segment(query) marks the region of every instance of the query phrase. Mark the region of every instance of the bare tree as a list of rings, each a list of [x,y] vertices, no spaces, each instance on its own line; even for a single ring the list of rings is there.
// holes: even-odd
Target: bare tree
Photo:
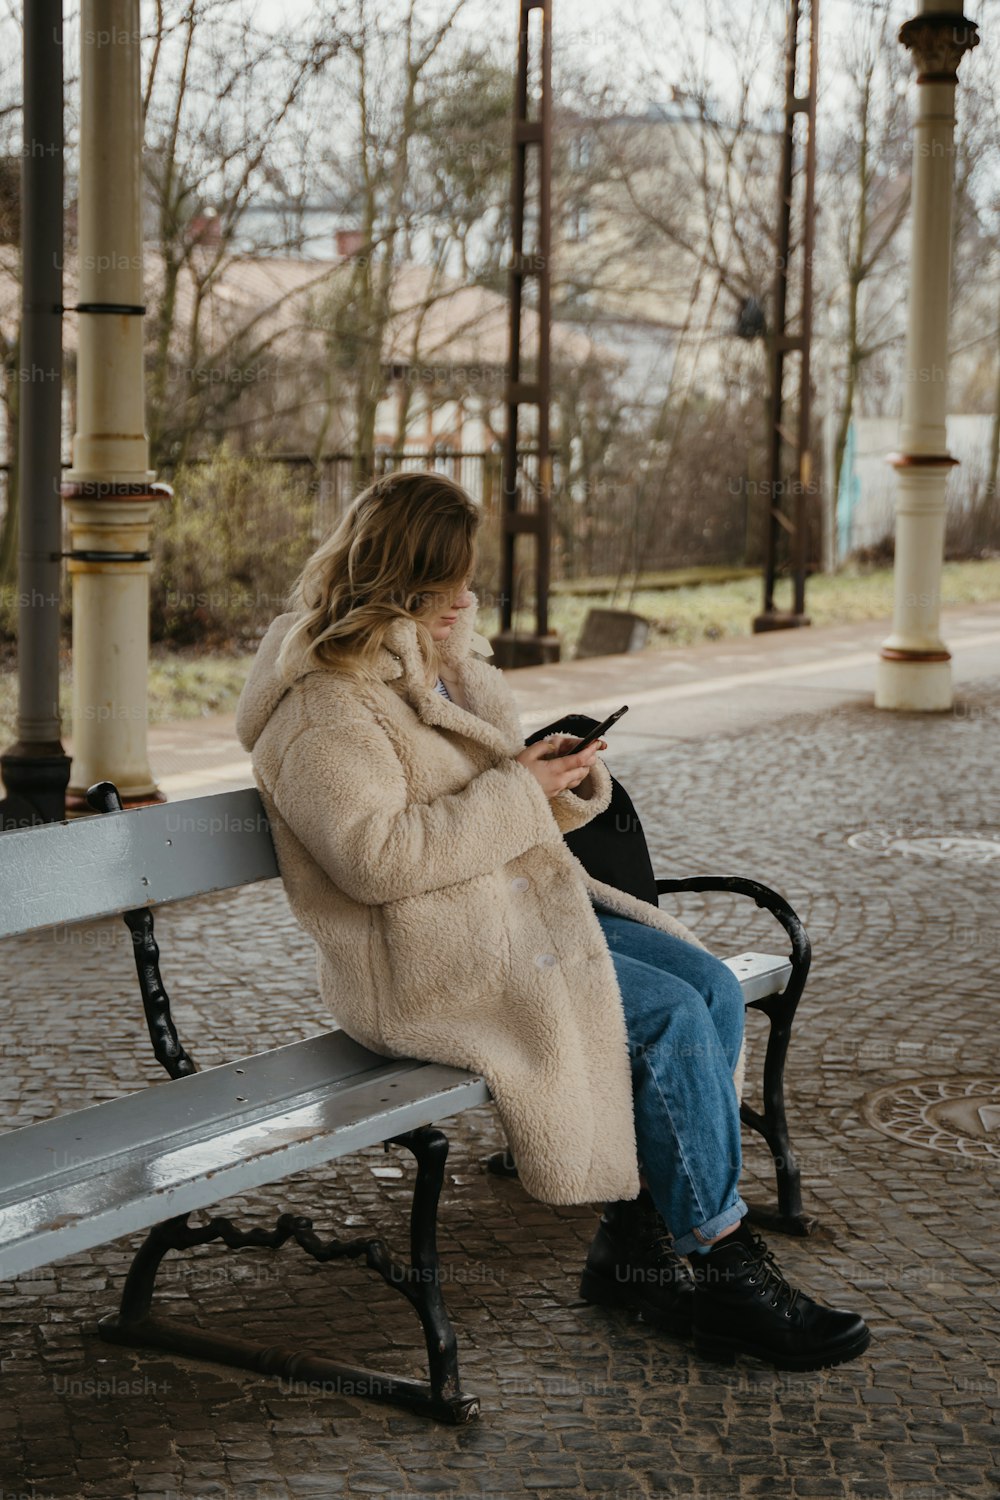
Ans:
[[[734,366],[749,376],[752,399],[759,400],[764,358],[734,338],[737,322],[747,308],[763,309],[773,272],[774,248],[772,227],[777,138],[770,106],[781,46],[769,27],[772,10],[756,0],[750,7],[714,0],[700,12],[697,27],[680,4],[657,8],[655,29],[628,38],[643,59],[633,90],[648,102],[639,107],[620,94],[613,77],[579,82],[577,93],[593,101],[581,111],[575,151],[569,151],[568,220],[577,229],[560,248],[571,260],[574,297],[589,311],[595,325],[616,321],[643,327],[650,347],[658,340],[663,350],[658,380],[647,383],[632,413],[633,433],[620,449],[631,454],[632,481],[618,502],[631,545],[619,557],[619,586],[631,571],[630,599],[656,540],[666,534],[666,506],[698,507],[697,486],[686,483],[685,453],[692,414],[709,403],[732,400]]]
[[[147,63],[143,81],[146,150],[145,163],[159,273],[150,325],[152,337],[148,395],[150,441],[154,461],[182,462],[211,405],[238,399],[242,384],[200,380],[205,360],[240,365],[260,357],[267,346],[248,325],[228,329],[221,344],[207,344],[205,327],[212,291],[243,236],[253,242],[245,227],[247,211],[255,197],[268,192],[284,202],[304,199],[309,179],[296,117],[311,104],[325,68],[346,42],[338,20],[323,15],[295,27],[264,31],[247,0],[157,0],[146,48]],[[295,242],[296,225],[283,241],[267,226],[253,247],[258,254],[273,253]]]
[[[961,410],[988,412],[992,419],[985,473],[968,481],[976,511],[970,542],[996,546],[1000,535],[1000,302],[997,292],[997,269],[1000,264],[1000,192],[996,186],[1000,151],[1000,109],[994,84],[997,46],[992,27],[984,27],[979,46],[964,59],[957,93],[955,157],[955,236],[952,269],[952,310],[949,385]]]
[[[509,229],[511,127],[514,87],[512,60],[492,36],[471,42],[463,35],[449,49],[434,72],[433,85],[421,92],[414,114],[411,151],[411,201],[404,233],[404,254],[419,255],[428,238],[421,228],[430,225],[432,252],[446,250],[443,267],[465,284],[473,282],[506,292],[505,260]]]
[[[466,0],[452,0],[432,22],[421,0],[398,0],[384,5],[371,0],[354,0],[351,12],[351,35],[344,48],[343,65],[332,77],[337,89],[333,117],[337,122],[336,134],[324,143],[322,175],[332,198],[355,203],[360,244],[353,258],[349,297],[337,302],[334,335],[349,343],[353,356],[354,481],[359,484],[371,468],[377,409],[384,391],[383,338],[392,313],[392,287],[400,250],[416,210],[412,200],[413,145],[425,106],[425,93],[440,53]]]
[[[825,258],[823,303],[832,358],[827,404],[835,413],[832,468],[835,483],[839,481],[850,427],[867,366],[885,351],[898,348],[903,329],[905,278],[898,274],[906,252],[899,233],[909,207],[909,170],[906,107],[907,64],[887,4],[870,0],[853,11],[850,26],[841,38],[837,83],[846,95],[844,106],[835,112],[840,128],[830,118],[822,162],[823,238],[836,254]]]

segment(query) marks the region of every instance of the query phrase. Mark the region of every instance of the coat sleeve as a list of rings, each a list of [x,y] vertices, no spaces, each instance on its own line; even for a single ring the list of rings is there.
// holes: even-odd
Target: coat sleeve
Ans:
[[[578,789],[566,788],[548,802],[560,832],[565,834],[585,825],[610,805],[613,788],[610,773],[598,755],[593,764],[590,773]],[[581,790],[585,793],[590,789],[590,796],[580,795]]]
[[[367,905],[380,905],[487,874],[539,844],[555,842],[559,837],[545,793],[531,772],[512,757],[474,777],[464,788],[425,803],[411,800],[402,766],[388,736],[371,717],[347,712],[332,726],[302,730],[285,752],[271,795],[279,815],[337,887],[354,900]]]
[[[613,789],[611,777],[599,755],[593,763],[590,774],[578,788],[566,788],[547,802],[560,834],[565,834],[585,825],[610,805]],[[510,735],[512,741],[524,745],[525,737],[514,695],[500,669],[490,666],[489,670],[503,710],[503,715],[492,720],[497,728]]]

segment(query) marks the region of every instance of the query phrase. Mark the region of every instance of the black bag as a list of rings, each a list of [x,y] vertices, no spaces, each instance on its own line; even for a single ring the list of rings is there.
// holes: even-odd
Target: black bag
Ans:
[[[629,795],[612,775],[612,796],[609,806],[583,827],[564,834],[566,844],[592,877],[658,907],[659,903],[654,874],[642,826]],[[585,715],[573,714],[532,733],[525,742],[529,745],[549,735],[560,734],[581,738],[602,721]]]

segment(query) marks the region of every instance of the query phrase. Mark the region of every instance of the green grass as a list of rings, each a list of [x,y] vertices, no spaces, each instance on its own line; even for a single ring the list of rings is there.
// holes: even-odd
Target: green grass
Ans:
[[[156,651],[152,657],[148,688],[150,721],[192,717],[229,712],[234,709],[253,660],[253,653],[197,655],[192,652],[166,654]]]
[[[721,583],[736,579],[760,576],[760,569],[731,565],[700,565],[679,569],[646,572],[643,576],[644,587],[649,590],[674,589],[690,584]],[[569,581],[557,581],[550,586],[551,595],[575,595],[579,596],[610,595],[617,581],[612,575],[600,575]]]
[[[757,576],[721,583],[641,590],[634,597],[629,608],[656,623],[647,649],[660,650],[701,641],[750,635],[752,618],[761,610],[761,579]],[[252,653],[175,652],[156,646],[151,653],[149,681],[149,719],[151,723],[233,711],[253,658]],[[891,617],[894,586],[890,569],[812,576],[807,585],[807,611],[815,627]],[[941,601],[944,607],[1000,601],[1000,559],[945,564]],[[570,659],[590,607],[625,607],[624,595],[614,601],[609,594],[576,596],[553,593],[550,603],[550,622],[564,643],[563,658]],[[0,730],[4,747],[13,740],[16,705],[16,678],[11,657],[0,680]],[[64,732],[72,732],[68,657],[63,663],[60,700]],[[496,611],[483,610],[477,623],[482,634],[491,635],[499,628]],[[791,608],[791,586],[783,581],[775,598],[778,609]],[[526,631],[533,628],[533,617],[522,612],[515,623]]]
[[[153,647],[148,682],[148,720],[152,724],[178,719],[189,719],[233,711],[253,659],[253,653],[199,655],[194,652],[176,653]],[[0,729],[4,746],[14,739],[17,696],[16,677],[12,662],[7,664],[0,685]],[[71,688],[68,653],[64,653],[60,684],[60,710],[64,735],[72,732]]]
[[[752,620],[762,609],[762,582],[760,574],[723,583],[707,583],[694,587],[638,590],[628,605],[626,595],[551,596],[549,625],[561,636],[567,654],[576,646],[588,610],[593,607],[628,608],[655,623],[647,649],[660,650],[701,641],[752,635]],[[806,609],[814,627],[892,617],[893,604],[893,575],[890,568],[871,571],[846,571],[835,575],[815,575],[806,582]],[[1000,560],[945,563],[942,584],[942,607],[1000,601]],[[783,579],[776,591],[776,607],[781,610],[792,609],[792,583]],[[516,616],[515,625],[528,631],[534,628],[533,615],[524,610]],[[492,612],[483,633],[492,634],[498,626],[496,612]]]

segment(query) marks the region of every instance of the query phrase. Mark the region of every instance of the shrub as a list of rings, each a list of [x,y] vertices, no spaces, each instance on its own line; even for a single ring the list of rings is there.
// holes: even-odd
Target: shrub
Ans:
[[[283,610],[287,591],[315,544],[312,471],[299,475],[260,452],[237,456],[224,443],[209,461],[181,467],[173,478],[173,498],[154,522],[151,591],[151,638],[182,645],[257,641],[273,617]]]

